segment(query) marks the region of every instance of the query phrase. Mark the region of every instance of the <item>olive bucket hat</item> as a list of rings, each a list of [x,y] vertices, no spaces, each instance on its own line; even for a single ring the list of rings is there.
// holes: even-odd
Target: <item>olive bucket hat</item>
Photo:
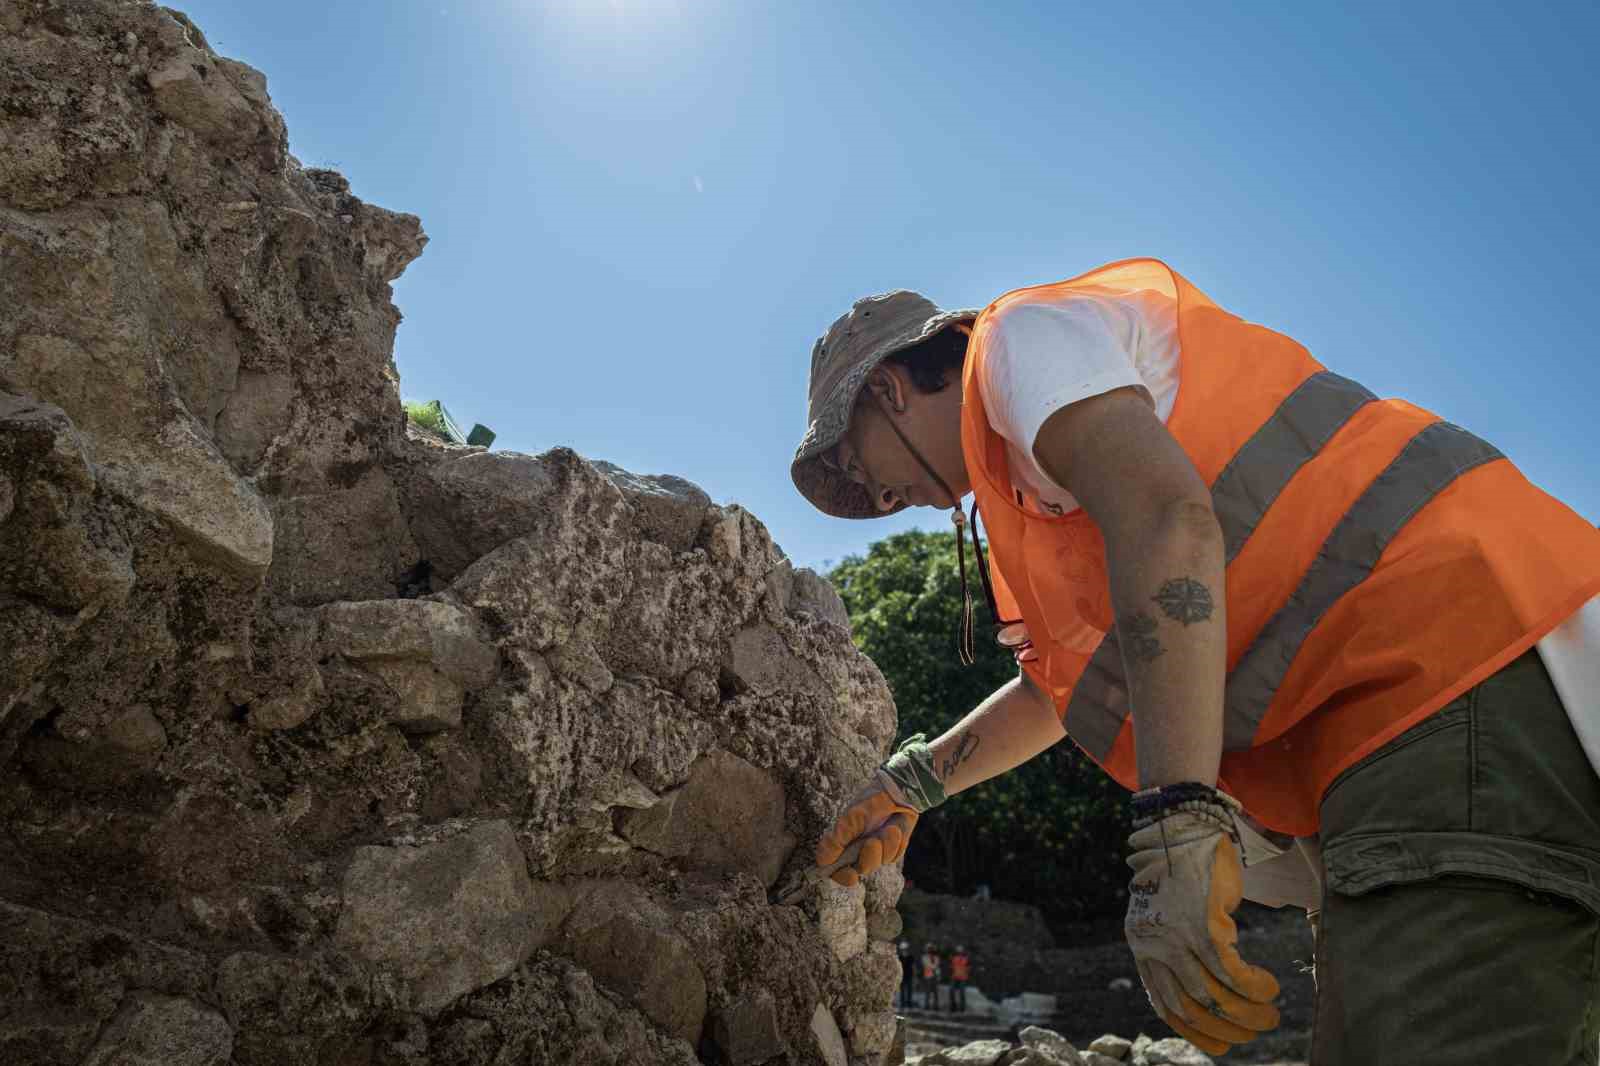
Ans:
[[[808,394],[807,428],[791,463],[791,476],[798,490],[818,509],[837,518],[872,518],[888,514],[875,506],[868,491],[824,460],[847,432],[855,402],[870,372],[887,357],[925,341],[947,327],[975,322],[978,310],[942,311],[926,297],[906,289],[858,299],[851,310],[836,320],[813,347]]]

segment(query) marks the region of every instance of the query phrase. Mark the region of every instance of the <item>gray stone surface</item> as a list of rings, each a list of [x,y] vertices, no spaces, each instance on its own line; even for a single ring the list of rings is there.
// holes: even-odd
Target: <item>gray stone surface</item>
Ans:
[[[601,983],[624,994],[666,1032],[691,1043],[699,1038],[707,1011],[706,981],[689,942],[673,928],[670,914],[638,888],[625,883],[610,882],[586,890],[562,930],[562,948]]]
[[[187,998],[138,993],[128,997],[83,1062],[83,1066],[223,1066],[232,1058],[233,1032],[225,1018],[215,1010]]]
[[[823,940],[842,963],[854,958],[867,949],[868,939],[866,911],[864,905],[865,889],[860,883],[849,887],[840,886],[829,878],[817,880],[815,889],[818,924]]]
[[[444,841],[417,847],[358,847],[345,877],[336,940],[342,948],[400,977],[408,985],[415,1008],[426,1015],[437,1012],[464,993],[504,977],[525,959],[536,943],[538,928],[537,899],[514,836],[505,821],[488,822]]]
[[[688,551],[693,547],[710,509],[711,499],[698,485],[673,475],[640,475],[604,461],[594,461],[593,465],[614,483],[632,507],[636,529],[640,535],[660,543],[675,551]]]
[[[843,1037],[834,1016],[825,1005],[819,1004],[811,1016],[810,1031],[812,1038],[812,1046],[815,1052],[827,1066],[848,1066],[849,1060]]]
[[[898,1023],[897,1015],[891,1010],[851,1015],[848,1031],[850,1049],[853,1054],[870,1056],[883,1054],[891,1047],[894,1041]]]
[[[772,887],[796,841],[790,833],[772,830],[783,823],[786,800],[783,789],[770,775],[731,753],[714,751],[695,762],[686,785],[665,794],[656,805],[626,814],[620,821],[620,834],[635,846],[681,860],[689,867],[715,873],[730,874],[742,872],[756,876],[765,887]]]
[[[736,999],[716,1015],[712,1027],[712,1037],[729,1066],[749,1066],[769,1060],[783,1051],[783,1038],[779,1026],[777,1011],[771,992],[765,989],[759,989]]]

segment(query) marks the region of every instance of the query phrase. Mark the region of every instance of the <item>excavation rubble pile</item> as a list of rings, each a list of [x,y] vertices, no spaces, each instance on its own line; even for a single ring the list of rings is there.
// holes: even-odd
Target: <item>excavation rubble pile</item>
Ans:
[[[918,1055],[919,1048],[913,1045],[904,1059],[907,1066],[1212,1066],[1214,1060],[1184,1039],[1172,1037],[1156,1040],[1142,1033],[1132,1040],[1111,1034],[1103,1035],[1080,1050],[1055,1031],[1031,1025],[1021,1029],[1016,1043],[997,1039],[977,1040],[959,1046],[930,1050]]]
[[[29,1064],[172,1063],[878,1063],[895,1038],[893,912],[902,882],[892,869],[849,891],[825,882],[776,907],[767,892],[806,864],[809,844],[893,737],[895,713],[882,676],[851,645],[840,600],[817,575],[791,566],[756,519],[676,478],[639,476],[557,449],[535,456],[456,446],[407,431],[390,350],[399,318],[389,287],[426,243],[417,219],[362,203],[339,174],[298,164],[258,71],[218,55],[184,17],[144,2],[20,0],[0,9],[0,825],[0,1062]]]

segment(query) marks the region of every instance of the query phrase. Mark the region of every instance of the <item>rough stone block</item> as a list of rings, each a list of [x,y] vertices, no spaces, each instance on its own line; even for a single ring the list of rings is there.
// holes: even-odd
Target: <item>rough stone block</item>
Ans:
[[[387,599],[367,601],[351,601],[326,604],[318,610],[324,644],[355,662],[398,660],[427,664],[465,688],[480,688],[494,680],[498,667],[498,654],[493,646],[480,639],[470,614],[451,604],[425,599]]]
[[[89,1054],[83,1061],[83,1066],[223,1066],[230,1061],[233,1049],[233,1030],[220,1013],[186,998],[135,992],[126,999]]]
[[[808,568],[795,568],[793,578],[789,610],[808,613],[822,620],[839,626],[848,632],[851,628],[848,613],[838,593],[827,580]]]
[[[428,664],[407,662],[377,661],[368,666],[398,697],[398,706],[392,719],[393,724],[407,733],[432,733],[455,728],[460,725],[464,692],[460,685]]]
[[[215,66],[208,55],[196,49],[188,49],[148,73],[147,79],[157,106],[166,116],[206,138],[229,142],[248,141],[260,129],[260,122],[250,105],[233,85]]]
[[[597,980],[633,1000],[641,1010],[670,1034],[693,1043],[701,1034],[707,1010],[707,990],[704,976],[690,944],[672,928],[669,916],[638,887],[620,881],[599,884],[581,900],[561,931],[564,952],[590,972]]]
[[[821,937],[841,962],[850,960],[866,950],[868,942],[866,915],[864,904],[865,890],[861,884],[849,887],[840,886],[827,877],[818,882],[817,894],[818,924]]]
[[[381,469],[368,470],[354,485],[321,493],[275,499],[272,506],[276,527],[276,549],[270,584],[292,603],[309,606],[341,600],[359,601],[393,596],[401,575],[416,565],[418,550],[403,519],[392,482]]]
[[[702,489],[683,478],[671,475],[639,475],[605,461],[593,461],[593,465],[616,485],[633,509],[635,527],[641,535],[664,545],[677,552],[689,551],[693,547],[711,504],[710,498]]]
[[[887,1051],[894,1042],[898,1019],[893,1010],[858,1014],[851,1017],[849,1032],[850,1050],[857,1055],[879,1055]]]
[[[749,1066],[767,1061],[783,1051],[783,1038],[779,1026],[775,1003],[771,991],[761,988],[735,1000],[715,1017],[712,1026],[712,1037],[730,1066]]]
[[[788,647],[780,633],[770,625],[760,623],[741,630],[734,636],[724,663],[724,670],[747,689],[759,695],[770,695],[780,692],[821,693],[826,690],[815,670]]]
[[[493,820],[442,842],[416,847],[358,847],[343,882],[344,904],[337,923],[336,940],[343,948],[400,976],[408,985],[417,1011],[434,1014],[460,995],[506,976],[534,948],[538,930],[538,900],[523,857],[508,823]]]
[[[192,419],[185,417],[166,422],[152,442],[124,441],[114,454],[103,448],[96,454],[101,482],[139,508],[163,519],[203,561],[229,569],[253,580],[265,574],[273,561],[275,528],[271,510],[252,484],[238,477],[229,463]]]
[[[771,888],[796,841],[783,827],[786,802],[784,790],[770,775],[728,751],[715,751],[694,762],[686,785],[665,794],[660,802],[643,810],[630,812],[621,821],[621,835],[635,845],[666,856],[680,858],[693,868],[729,874],[740,872],[752,874]]]

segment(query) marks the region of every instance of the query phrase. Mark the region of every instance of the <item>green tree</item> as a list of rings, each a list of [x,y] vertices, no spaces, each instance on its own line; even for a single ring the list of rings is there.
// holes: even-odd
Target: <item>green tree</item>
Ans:
[[[1100,918],[1120,911],[1127,877],[1122,855],[1129,827],[1126,792],[1066,740],[1022,766],[959,795],[922,818],[906,859],[906,875],[931,891],[967,894],[983,882],[999,897],[1034,903],[1054,922]],[[855,642],[878,665],[892,688],[899,713],[899,740],[919,732],[936,737],[1017,672],[1012,655],[992,640],[993,627],[969,550],[970,585],[976,605],[976,663],[962,666],[955,643],[963,602],[953,533],[910,531],[873,544],[865,556],[846,557],[829,575],[850,613]]]

